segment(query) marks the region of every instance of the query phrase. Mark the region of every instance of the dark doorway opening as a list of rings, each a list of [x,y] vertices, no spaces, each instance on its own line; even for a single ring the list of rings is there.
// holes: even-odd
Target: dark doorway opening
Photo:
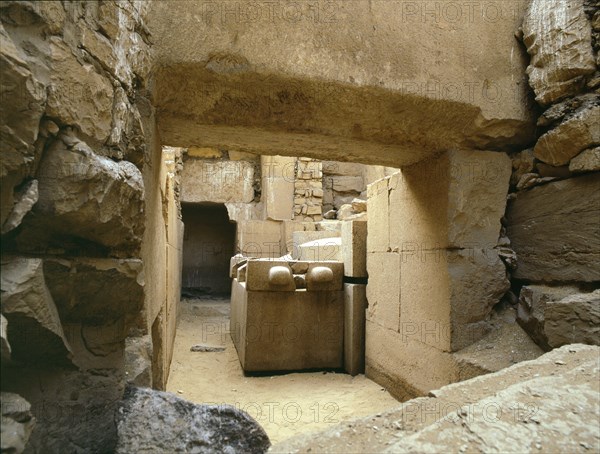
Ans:
[[[229,295],[231,290],[231,280],[229,274],[230,259],[234,253],[236,229],[236,224],[229,220],[227,209],[223,204],[205,203],[200,204],[182,203],[182,217],[185,225],[183,247],[182,290],[183,296],[191,297],[208,295],[221,296]]]

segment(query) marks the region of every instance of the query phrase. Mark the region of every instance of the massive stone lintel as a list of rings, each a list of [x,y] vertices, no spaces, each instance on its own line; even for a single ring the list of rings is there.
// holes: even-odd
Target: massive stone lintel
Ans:
[[[456,146],[485,149],[512,147],[532,140],[531,110],[527,106],[527,84],[525,76],[525,53],[513,34],[521,22],[527,1],[521,0],[494,5],[494,13],[483,5],[458,5],[450,0],[442,0],[431,6],[422,2],[373,2],[355,0],[340,2],[284,4],[239,3],[230,10],[227,4],[199,2],[183,6],[169,2],[152,3],[147,23],[154,38],[158,69],[156,76],[159,130],[167,143],[180,146],[199,145],[292,156],[303,156],[399,166],[412,163]],[[368,49],[364,40],[354,40],[355,36],[368,37]]]

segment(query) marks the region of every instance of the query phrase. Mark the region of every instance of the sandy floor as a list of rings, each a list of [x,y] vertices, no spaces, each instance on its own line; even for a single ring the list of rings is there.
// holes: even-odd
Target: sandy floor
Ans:
[[[184,398],[197,403],[230,404],[242,409],[258,420],[265,429],[273,444],[297,434],[322,430],[345,420],[379,412],[397,406],[398,402],[380,386],[361,375],[354,377],[339,373],[299,373],[262,377],[246,377],[242,372],[235,349],[229,335],[229,301],[213,299],[188,299],[182,301],[182,312],[177,331],[174,353],[167,390],[180,395]],[[206,344],[226,347],[224,352],[191,352],[190,347],[196,344]]]

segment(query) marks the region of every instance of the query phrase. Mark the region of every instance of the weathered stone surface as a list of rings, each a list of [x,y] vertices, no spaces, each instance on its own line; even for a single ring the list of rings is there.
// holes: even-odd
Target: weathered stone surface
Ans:
[[[91,64],[81,64],[62,40],[54,37],[50,39],[50,49],[52,70],[50,80],[50,88],[46,109],[46,115],[59,120],[62,124],[78,126],[82,134],[91,139],[101,143],[108,139],[111,130],[114,90],[109,80],[99,74]]]
[[[23,178],[30,174],[34,164],[36,153],[34,143],[38,137],[39,125],[46,98],[46,88],[34,75],[24,56],[7,33],[4,27],[0,22],[0,78],[2,82],[0,89],[0,141],[2,145],[0,153],[0,225],[3,225],[13,208],[13,189],[20,184]]]
[[[353,209],[355,213],[359,213],[367,211],[367,201],[362,199],[354,198],[351,203]]]
[[[344,370],[351,375],[354,376],[360,373],[364,373],[365,363],[365,335],[366,311],[368,304],[366,296],[366,285],[344,283]]]
[[[332,238],[341,236],[341,232],[335,232],[322,230],[320,231],[315,230],[313,231],[307,230],[309,231],[296,231],[292,233],[293,249],[297,248],[302,244],[312,241],[320,239]],[[294,255],[293,251],[291,255]]]
[[[519,322],[539,345],[547,350],[571,343],[583,343],[599,345],[600,339],[600,289],[590,293],[580,293],[577,287],[552,287],[531,285],[522,288],[518,308],[518,318]]]
[[[496,250],[480,250],[474,249],[447,253],[449,290],[450,299],[447,303],[450,309],[450,347],[452,351],[457,351],[473,343],[478,340],[490,331],[489,317],[493,307],[510,288],[510,283],[506,275],[505,265],[499,257]],[[420,301],[424,304],[428,301],[424,298]]]
[[[312,261],[341,261],[342,242],[340,237],[332,237],[318,239],[301,244],[293,250],[292,257],[297,260]]]
[[[541,285],[531,285],[522,287],[519,299],[517,317],[518,322],[528,333],[536,343],[546,350],[551,348],[548,342],[548,338],[545,329],[546,312],[547,304],[551,301],[559,301],[568,296],[579,292],[578,288],[573,286],[557,287],[552,287]]]
[[[70,356],[71,348],[65,336],[57,308],[46,284],[43,271],[43,263],[41,259],[37,259],[17,257],[4,257],[2,261],[1,288],[2,292],[0,299],[3,313],[8,320],[10,328],[8,332],[12,350],[12,359],[23,362],[38,364],[50,363],[65,364],[71,363],[66,358]]]
[[[563,349],[554,361],[556,370],[553,374],[543,375],[508,386],[496,386],[497,393],[475,400],[474,395],[463,405],[457,405],[446,413],[444,417],[413,435],[407,435],[383,451],[388,453],[429,451],[445,445],[449,450],[462,449],[467,452],[475,451],[486,452],[520,452],[532,450],[532,442],[540,451],[551,450],[579,452],[583,446],[597,446],[598,428],[594,426],[597,420],[592,409],[598,406],[598,385],[593,382],[599,375],[588,359],[578,368],[571,367],[580,356]],[[499,411],[492,418],[488,412],[492,406]],[[566,403],[572,393],[577,393],[578,399]],[[462,386],[465,398],[468,391],[467,385]],[[472,419],[465,418],[465,411],[469,412]],[[441,395],[453,389],[441,389]],[[581,346],[570,348],[576,352]],[[570,417],[572,410],[578,416]],[[523,410],[518,413],[514,408]]]
[[[368,198],[367,203],[368,208],[367,213],[369,233],[367,237],[367,252],[388,252],[390,243],[390,230],[389,226],[390,216],[390,212],[389,199],[388,195],[390,178],[387,177],[380,180],[375,181],[367,187]]]
[[[0,345],[1,351],[1,359],[3,364],[6,362],[10,361],[11,353],[11,348],[8,339],[7,331],[8,323],[4,315],[0,314],[1,323],[0,325],[1,347]]]
[[[152,339],[150,335],[142,336],[130,336],[125,339],[125,354],[124,352],[125,374],[127,383],[139,387],[152,387]]]
[[[553,127],[561,122],[570,118],[582,111],[590,108],[600,103],[600,94],[592,93],[586,93],[569,98],[552,105],[547,109],[543,113],[538,119],[537,126],[546,127]]]
[[[178,398],[171,394],[144,388],[129,387],[126,391],[123,401],[116,415],[118,435],[117,454],[126,454],[137,452],[157,453],[164,452],[231,453],[238,452],[250,452],[263,453],[267,451],[270,445],[269,438],[257,422],[244,412],[228,405],[198,405]]]
[[[279,156],[261,156],[262,200],[265,206],[265,214],[267,219],[278,220],[291,220],[294,216],[294,179],[296,158]]]
[[[600,171],[600,147],[597,147],[585,150],[571,160],[569,164],[569,170],[576,173],[583,172],[596,171]]]
[[[44,273],[49,290],[53,297],[63,322],[76,323],[80,322],[92,325],[100,325],[135,316],[141,308],[144,300],[144,277],[142,261],[138,259],[103,259],[99,258],[53,259],[44,259]]]
[[[369,278],[369,282],[366,289],[366,293],[368,302],[367,319],[372,321],[396,333],[399,329],[400,313],[400,255],[396,253],[388,253],[376,252],[374,253],[367,253],[366,261]]]
[[[348,219],[356,213],[353,208],[354,207],[350,204],[345,204],[341,205],[337,212],[336,216],[338,220],[343,221]]]
[[[214,159],[220,159],[222,156],[222,152],[217,149],[206,147],[189,147],[187,150],[187,156],[190,158]]]
[[[597,413],[600,391],[598,365],[599,347],[575,344],[562,347],[531,361],[525,361],[497,372],[449,385],[431,392],[429,396],[410,400],[391,410],[375,415],[346,422],[319,433],[304,434],[285,441],[270,448],[273,453],[304,452],[391,452],[398,453],[431,452],[534,452],[539,451],[586,452],[596,447],[600,436]],[[573,399],[573,393],[577,394],[577,399]]]
[[[265,260],[249,260],[246,266],[246,288],[250,291],[294,291],[295,289],[292,270],[287,262],[264,259]]]
[[[360,193],[365,189],[365,185],[362,177],[360,174],[357,176],[338,176],[330,177],[332,189],[336,192],[342,193],[347,192],[353,192]]]
[[[24,216],[31,210],[33,206],[38,200],[38,184],[37,180],[31,180],[20,190],[16,196],[16,200],[8,217],[2,226],[2,234],[7,233],[17,227],[21,222]]]
[[[10,453],[19,454],[23,452],[27,444],[32,431],[35,426],[36,420],[33,416],[31,410],[31,405],[23,398],[17,394],[6,392],[0,392],[2,418],[0,432],[0,450],[4,453]]]
[[[322,166],[324,176],[325,175],[352,176],[356,177],[358,176],[362,176],[364,171],[365,165],[358,163],[345,162],[333,161],[323,161]]]
[[[453,354],[458,374],[458,381],[466,380],[481,375],[496,372],[520,362],[535,359],[544,354],[544,350],[537,345],[528,334],[516,321],[516,309],[512,306],[505,306],[501,309],[492,311],[491,323],[493,328],[485,337],[473,344]]]
[[[116,445],[115,409],[123,394],[122,371],[117,371],[113,368],[84,372],[54,367],[43,369],[35,366],[30,368],[2,368],[2,384],[5,390],[23,395],[31,404],[32,412],[36,418],[36,426],[31,435],[27,450],[33,452],[62,453],[66,452],[80,454],[92,452],[96,453],[113,452]]]
[[[581,77],[593,73],[595,69],[595,62],[591,42],[591,28],[583,8],[583,0],[562,0],[554,2],[543,0],[532,0],[523,22],[523,40],[531,57],[531,61],[527,71],[529,82],[535,92],[537,101],[545,106],[568,95],[575,94],[585,84]]]
[[[254,168],[251,163],[244,161],[211,161],[199,159],[188,159],[184,165],[182,175],[182,192],[181,197],[182,202],[197,203],[202,202],[233,203],[237,202],[248,203],[254,199]]]
[[[358,277],[367,278],[367,245],[367,222],[361,221],[347,221],[342,224],[342,259],[344,263],[344,275],[351,277]]]
[[[542,178],[567,178],[573,175],[569,169],[569,165],[558,166],[558,167],[546,164],[542,162],[537,162],[535,167],[537,171]]]
[[[527,86],[524,73],[525,55],[512,35],[521,22],[526,0],[491,8],[498,13],[492,19],[483,4],[461,9],[451,0],[442,0],[431,10],[419,2],[402,4],[357,2],[320,5],[317,12],[308,3],[292,7],[278,3],[274,11],[266,3],[250,10],[243,5],[233,13],[221,3],[213,9],[201,4],[176,7],[159,2],[150,4],[148,27],[154,37],[157,60],[165,65],[157,76],[160,134],[166,143],[213,146],[269,154],[304,156],[347,161],[359,156],[363,162],[391,166],[408,165],[455,147],[502,148],[531,140],[530,109],[526,107]],[[442,42],[448,50],[441,65],[436,51]],[[352,36],[370,36],[368,45],[356,42]],[[353,49],[366,56],[356,59],[343,49]],[[237,33],[239,39],[234,46],[230,38]],[[198,30],[195,36],[183,32],[190,29]],[[422,43],[422,50],[415,50],[414,42]]]
[[[269,258],[276,258],[280,256],[282,251],[281,243],[282,239],[281,223],[268,220],[264,221],[254,220],[249,221],[244,221],[238,224],[237,232],[239,252],[246,257]]]
[[[547,303],[545,314],[545,332],[550,346],[554,348],[573,343],[580,343],[600,345],[600,289],[590,293],[580,293],[566,297],[559,301],[551,301]]]
[[[411,166],[391,176],[389,182],[389,248],[409,251],[448,248],[467,248],[490,249],[496,246],[501,228],[500,221],[504,215],[511,171],[511,160],[506,154],[494,152],[461,150],[449,152],[436,159]],[[384,216],[377,213],[373,216]]]
[[[584,176],[553,182],[524,191],[519,192],[516,199],[511,202],[507,211],[507,234],[517,255],[518,265],[513,274],[515,278],[538,282],[593,281],[600,281],[600,225],[598,221],[600,214],[600,182],[594,173]]]
[[[0,178],[6,177],[8,173],[18,171],[24,166],[31,165],[34,157],[34,143],[38,135],[39,124],[43,111],[46,98],[45,86],[35,78],[28,65],[11,38],[5,31],[4,26],[0,23],[0,73],[2,81],[0,92],[2,102],[0,106],[0,138],[3,145],[1,154],[0,173]]]
[[[584,150],[599,144],[600,142],[600,106],[594,106],[580,112],[556,127],[541,137],[534,148],[534,156],[544,162],[554,166],[560,166],[568,164],[570,160]]]
[[[61,249],[76,254],[81,254],[82,239],[112,250],[134,253],[139,249],[144,227],[144,187],[141,174],[135,165],[126,161],[117,162],[95,154],[87,145],[72,136],[64,135],[61,140],[56,140],[45,153],[38,172],[39,190],[39,199],[32,212],[22,223],[28,226],[17,240],[20,248],[42,250],[49,248]]]

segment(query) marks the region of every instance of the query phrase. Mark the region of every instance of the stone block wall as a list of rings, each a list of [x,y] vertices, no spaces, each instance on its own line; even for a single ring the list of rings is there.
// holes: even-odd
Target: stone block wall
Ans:
[[[600,175],[600,85],[599,59],[600,9],[597,2],[586,0],[567,2],[546,2],[542,0],[532,0],[523,23],[523,42],[531,58],[528,69],[529,81],[542,112],[537,122],[539,135],[534,147],[512,154],[513,166],[510,200],[505,221],[506,246],[512,249],[512,293],[509,300],[518,308],[518,321],[539,346],[547,350],[575,342],[599,344],[600,320]]]
[[[451,353],[458,351],[479,340],[491,330],[490,319],[492,308],[499,302],[509,287],[505,266],[497,248],[505,206],[511,167],[509,158],[503,153],[483,151],[451,151],[433,160],[423,161],[368,186],[368,204],[367,268],[369,279],[366,291],[368,303],[366,327],[366,374],[384,385],[400,398],[412,397],[456,380],[458,372]]]
[[[322,161],[315,159],[302,157],[297,160],[294,187],[294,220],[308,222],[319,221],[323,219],[323,198],[324,194],[323,187],[323,182]]]

